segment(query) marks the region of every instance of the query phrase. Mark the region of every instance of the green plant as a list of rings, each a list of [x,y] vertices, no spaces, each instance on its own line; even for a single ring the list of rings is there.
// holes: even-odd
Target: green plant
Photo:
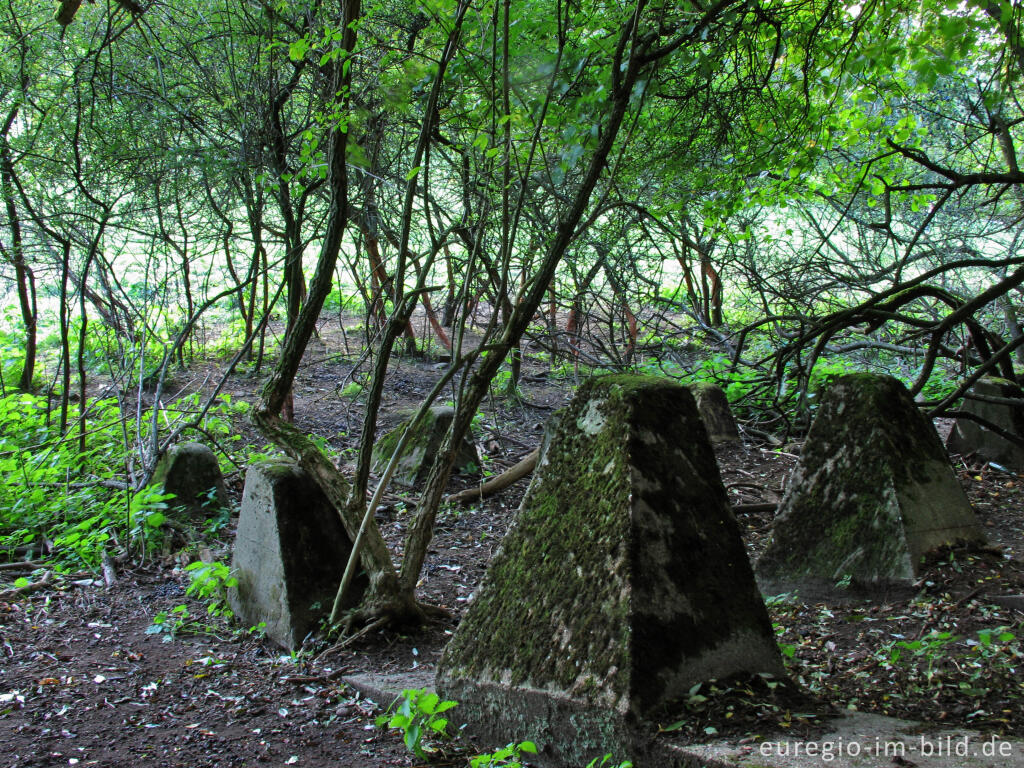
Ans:
[[[169,611],[161,611],[154,616],[151,624],[146,630],[146,634],[160,634],[164,643],[173,640],[191,624],[189,613],[185,605],[177,605]]]
[[[632,762],[628,761],[613,763],[612,755],[610,753],[604,755],[599,763],[597,757],[588,764],[587,768],[632,768],[633,766]]]
[[[405,689],[387,713],[375,718],[376,727],[387,727],[401,730],[406,748],[421,759],[426,759],[427,755],[423,745],[424,738],[430,736],[441,736],[446,734],[448,719],[440,715],[458,705],[453,701],[441,701],[437,694],[423,689]]]
[[[529,740],[517,743],[512,743],[492,753],[480,754],[470,759],[470,768],[522,768],[522,754],[537,754],[536,745]]]
[[[350,382],[341,390],[341,396],[353,399],[357,398],[362,393],[364,388],[363,385],[356,382]]]
[[[167,502],[175,498],[174,494],[163,493],[161,486],[153,485],[142,489],[132,497],[129,507],[129,525],[130,539],[140,545],[143,556],[149,550],[160,545],[163,537],[161,529],[167,518],[165,513],[168,508]]]
[[[950,632],[941,632],[933,631],[919,639],[910,641],[897,641],[883,647],[883,652],[887,652],[887,663],[893,665],[903,662],[908,658],[905,652],[909,652],[909,658],[926,661],[925,678],[930,684],[935,674],[935,669],[940,660],[948,653],[948,647],[959,639]]]
[[[186,594],[207,601],[207,612],[213,616],[231,617],[233,613],[227,604],[227,589],[237,586],[237,579],[231,575],[230,567],[218,561],[206,562],[197,561],[187,566],[184,570],[190,575],[190,583],[186,590]]]

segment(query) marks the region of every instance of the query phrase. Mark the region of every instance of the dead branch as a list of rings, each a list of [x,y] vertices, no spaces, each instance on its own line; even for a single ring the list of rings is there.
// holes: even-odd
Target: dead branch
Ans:
[[[477,500],[501,491],[532,472],[536,466],[540,450],[539,446],[514,465],[501,474],[489,479],[481,485],[467,489],[451,495],[446,498],[446,503],[458,504]]]
[[[21,597],[48,587],[52,585],[52,572],[48,571],[37,581],[23,586],[10,589],[0,592],[0,601],[5,601]]]

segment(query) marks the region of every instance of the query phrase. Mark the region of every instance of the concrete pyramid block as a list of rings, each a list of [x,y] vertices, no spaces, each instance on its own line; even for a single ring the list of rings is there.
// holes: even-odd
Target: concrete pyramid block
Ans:
[[[254,626],[264,622],[266,635],[285,649],[296,650],[310,631],[316,630],[320,621],[329,615],[351,548],[351,543],[336,511],[314,481],[292,461],[273,460],[251,465],[247,471],[232,561],[232,572],[239,584],[228,592],[229,604],[244,626]],[[359,575],[353,583],[348,600],[355,604],[366,587],[366,575]]]
[[[706,382],[691,384],[687,387],[695,399],[698,411],[713,444],[740,441],[739,432],[725,392],[718,386]]]
[[[454,417],[455,410],[448,406],[433,406],[411,426],[413,432],[406,444],[398,463],[393,479],[396,484],[412,487],[425,479],[440,448]],[[373,470],[378,474],[383,473],[411,417],[377,440],[373,453]],[[455,463],[456,469],[463,472],[477,471],[479,459],[475,446],[468,438],[463,438]]]
[[[1024,406],[994,401],[1011,399],[1024,400],[1024,392],[1018,384],[1009,380],[986,376],[976,383],[962,405],[962,410],[975,415],[1012,435],[1024,439]],[[984,460],[994,462],[1016,472],[1024,471],[1024,448],[983,425],[968,418],[958,418],[947,440],[947,447],[951,452],[965,455],[974,454]]]
[[[947,544],[984,541],[976,517],[951,467],[945,451],[931,422],[919,411],[903,384],[892,377],[868,374],[838,376],[822,400],[780,507],[771,539],[755,570],[766,594],[796,589],[806,594],[829,592],[849,584],[868,589],[910,585],[919,571],[923,554]]]
[[[530,487],[513,524],[438,666],[437,687],[442,695],[460,701],[459,715],[469,719],[469,733],[492,745],[530,738],[543,748],[539,759],[547,765],[582,765],[611,751],[618,760],[643,761],[645,738],[637,725],[656,717],[700,682],[741,673],[784,674],[776,643],[719,475],[710,443],[690,393],[683,387],[659,378],[614,375],[587,381],[553,426]]]
[[[160,459],[154,473],[153,482],[162,484],[164,492],[175,494],[175,498],[168,503],[171,508],[182,507],[190,517],[212,517],[220,510],[230,505],[218,460],[212,449],[202,443],[186,442],[173,445]]]

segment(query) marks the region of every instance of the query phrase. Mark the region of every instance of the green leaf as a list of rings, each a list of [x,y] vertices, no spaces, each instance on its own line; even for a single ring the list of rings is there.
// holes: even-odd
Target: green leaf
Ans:
[[[417,166],[413,168],[406,174],[405,179],[407,181],[414,179],[419,173],[422,170],[423,166]]]
[[[663,727],[659,727],[659,732],[671,732],[679,730],[687,724],[687,720],[680,720],[668,726]]]
[[[303,37],[289,45],[289,58],[293,61],[299,61],[303,59],[310,47],[308,41]]]

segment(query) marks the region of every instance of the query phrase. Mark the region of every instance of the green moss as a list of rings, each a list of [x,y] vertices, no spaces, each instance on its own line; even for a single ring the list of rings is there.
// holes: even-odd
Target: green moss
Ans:
[[[454,675],[505,681],[515,686],[554,686],[584,700],[614,706],[624,696],[641,707],[660,700],[667,684],[662,671],[681,668],[739,631],[773,637],[706,435],[691,396],[682,386],[654,377],[611,375],[588,381],[553,429],[551,441],[515,523],[492,562],[486,580],[445,654],[442,666],[452,668]]]
[[[556,427],[553,437],[563,448],[545,455],[549,464],[530,490],[530,498],[515,525],[529,535],[509,534],[490,568],[488,580],[502,587],[479,591],[469,624],[488,616],[489,623],[459,634],[468,641],[486,646],[472,655],[499,671],[509,670],[514,685],[524,684],[530,676],[554,680],[569,689],[580,674],[575,660],[586,657],[597,670],[615,665],[607,656],[628,645],[627,601],[606,591],[607,584],[621,581],[566,580],[565,571],[587,573],[623,566],[629,528],[627,508],[622,502],[628,495],[628,475],[622,459],[626,425],[620,398],[626,382],[617,377],[603,377],[600,392],[610,397],[596,406],[605,420],[605,428],[591,436],[576,427],[577,412],[566,412]],[[573,456],[587,457],[584,469],[574,466]],[[573,615],[558,615],[563,606],[572,606]],[[602,400],[590,385],[589,399]],[[574,636],[564,636],[571,625]],[[512,606],[525,606],[519,610],[507,610]],[[466,670],[478,674],[481,667]]]
[[[947,456],[931,424],[917,408],[903,384],[891,377],[871,374],[851,374],[838,377],[826,395],[806,440],[800,465],[789,482],[793,493],[776,524],[776,532],[758,565],[758,574],[769,580],[806,576],[832,582],[850,574],[856,583],[872,583],[911,578],[897,489],[915,483],[927,484],[934,479],[936,462],[948,464]]]
[[[397,465],[394,477],[395,482],[403,485],[412,486],[424,479],[430,468],[430,464],[440,449],[454,416],[454,409],[442,406],[435,406],[427,411],[409,427],[410,433]],[[408,419],[376,440],[373,452],[373,468],[376,473],[382,473],[393,455],[409,423]],[[479,466],[479,460],[474,446],[467,438],[458,449],[455,466],[460,471],[466,471]]]

